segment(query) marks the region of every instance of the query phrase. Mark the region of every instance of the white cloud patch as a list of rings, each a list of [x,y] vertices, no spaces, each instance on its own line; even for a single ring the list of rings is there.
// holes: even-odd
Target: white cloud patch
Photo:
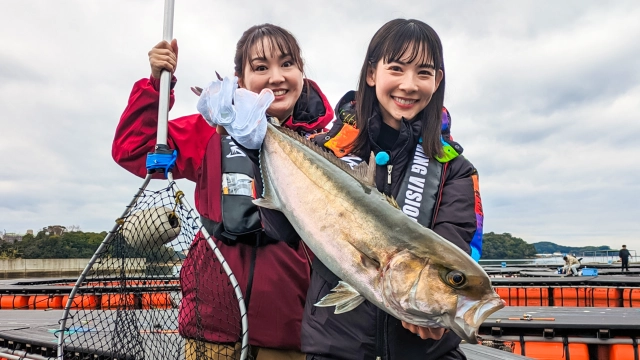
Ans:
[[[306,2],[216,2],[195,0],[176,4],[174,34],[180,45],[176,102],[171,118],[195,112],[196,99],[188,87],[205,84],[214,77],[214,71],[231,76],[236,41],[247,27],[269,21],[287,28],[300,40],[308,76],[317,81],[333,104],[356,84],[368,41],[383,23],[395,17],[412,17],[428,22],[441,35],[445,49],[447,105],[453,116],[453,134],[480,172],[487,231],[509,232],[530,242],[548,240],[567,245],[608,244],[615,248],[625,242],[633,249],[640,249],[639,165],[640,109],[640,22],[640,5],[632,0],[606,4],[598,1],[494,1],[484,2],[456,1],[419,4],[406,0],[363,3],[338,1]],[[111,140],[134,81],[149,75],[147,53],[162,37],[162,3],[150,0],[97,2],[63,0],[18,2],[4,5],[0,18],[0,194],[0,229],[18,233],[52,224],[79,225],[86,231],[109,230],[142,181],[116,165],[111,158]],[[193,195],[193,184],[183,180],[179,184],[188,193]]]

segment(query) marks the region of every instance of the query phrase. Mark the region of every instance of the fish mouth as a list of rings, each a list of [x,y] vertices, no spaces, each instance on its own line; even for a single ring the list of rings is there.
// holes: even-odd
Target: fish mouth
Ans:
[[[488,317],[505,306],[504,301],[495,296],[483,301],[477,302],[472,301],[465,297],[461,296],[458,300],[458,310],[454,319],[448,325],[460,338],[471,344],[477,344],[477,330]]]

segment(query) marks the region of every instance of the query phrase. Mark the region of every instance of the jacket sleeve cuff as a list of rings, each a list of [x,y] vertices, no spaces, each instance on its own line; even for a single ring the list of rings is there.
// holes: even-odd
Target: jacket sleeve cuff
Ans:
[[[149,79],[152,86],[156,91],[159,91],[160,83],[160,79],[158,79],[150,75]],[[177,78],[173,75],[172,74],[170,89],[173,89],[177,81]]]

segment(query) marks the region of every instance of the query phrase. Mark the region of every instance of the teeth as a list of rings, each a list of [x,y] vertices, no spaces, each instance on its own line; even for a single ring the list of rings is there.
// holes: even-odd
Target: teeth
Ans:
[[[394,97],[394,100],[402,104],[408,105],[417,102],[417,100],[408,100],[396,97]]]
[[[288,91],[284,90],[280,90],[278,91],[274,91],[274,95],[277,96],[283,95]]]

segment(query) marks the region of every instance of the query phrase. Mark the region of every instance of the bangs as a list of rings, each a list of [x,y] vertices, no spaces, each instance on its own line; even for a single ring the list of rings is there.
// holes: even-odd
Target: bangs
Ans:
[[[256,55],[260,58],[267,58],[267,52],[277,58],[284,56],[290,56],[298,69],[303,72],[303,65],[300,53],[300,48],[292,35],[277,30],[272,28],[262,28],[252,34],[247,40],[247,45],[244,49],[244,57],[253,71],[254,69],[251,63],[252,49],[256,46]]]
[[[406,63],[411,63],[415,61],[420,65],[432,65],[436,69],[442,69],[442,51],[439,39],[432,29],[427,29],[413,22],[409,22],[404,24],[400,24],[383,42],[378,59],[374,59],[375,64],[382,58],[385,63],[400,61]]]

